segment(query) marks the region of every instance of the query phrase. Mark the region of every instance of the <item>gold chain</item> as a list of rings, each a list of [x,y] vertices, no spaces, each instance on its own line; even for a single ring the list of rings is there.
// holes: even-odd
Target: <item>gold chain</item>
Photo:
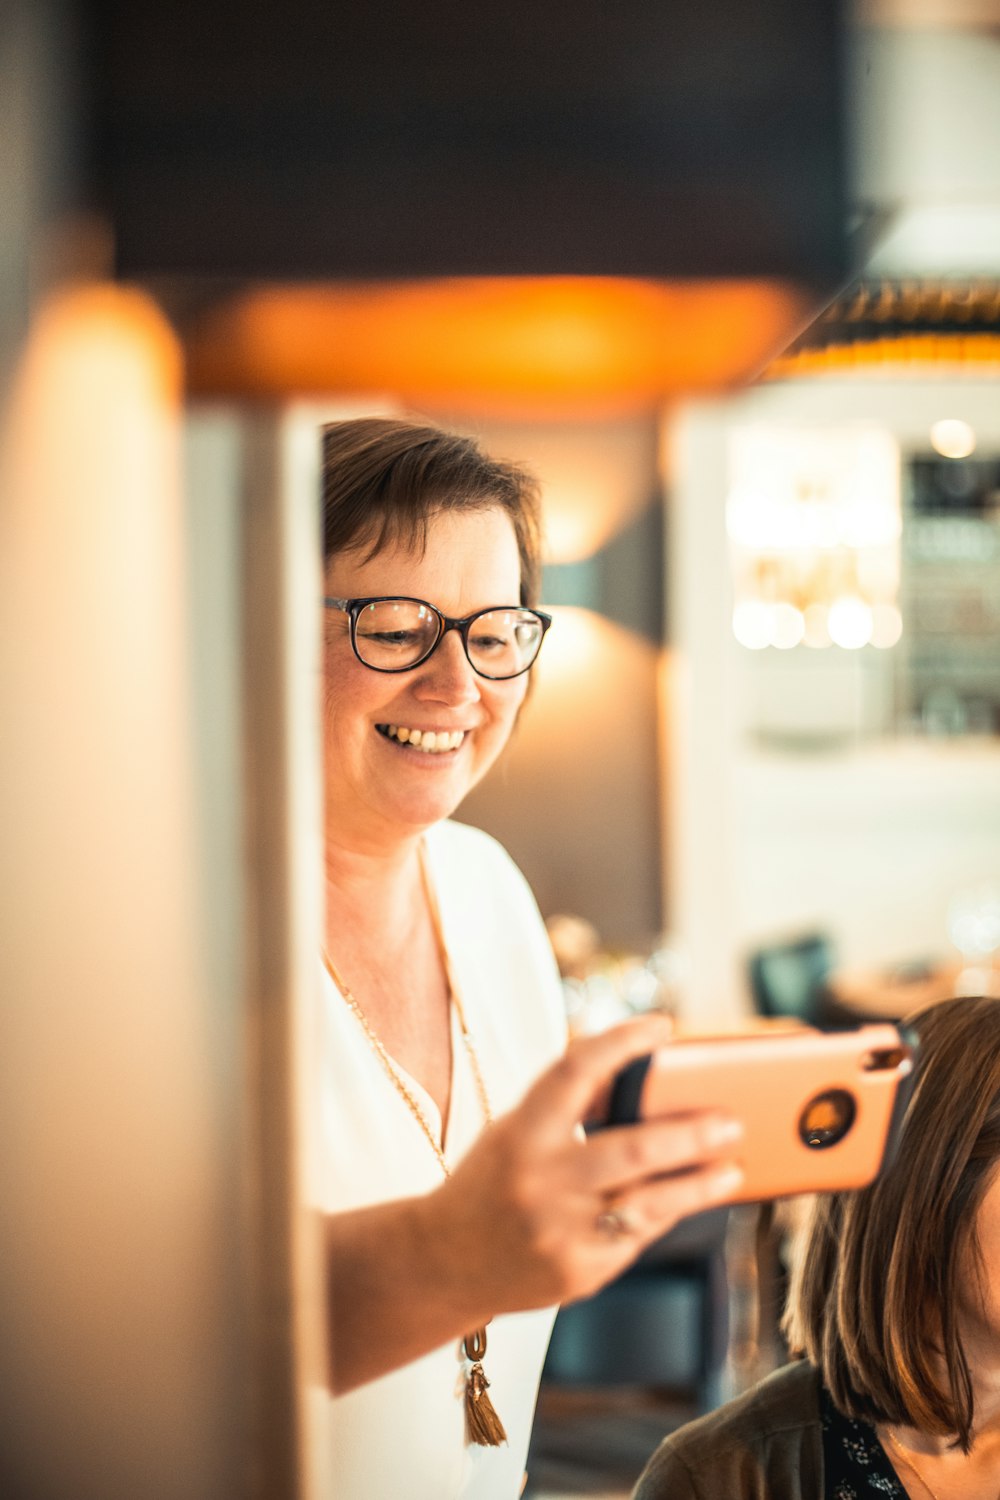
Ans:
[[[889,1427],[885,1427],[885,1431],[891,1445],[907,1468],[915,1475],[932,1500],[939,1500],[938,1496],[925,1477],[909,1453],[901,1445]]]
[[[347,1005],[352,1010],[388,1077],[407,1105],[427,1139],[445,1176],[451,1175],[444,1153],[421,1106],[410,1090],[356,998],[343,979],[324,947],[322,953],[325,965]],[[454,1006],[468,1057],[485,1123],[489,1127],[494,1118],[481,1067],[467,1023],[459,992],[456,986],[435,893],[428,876],[423,844],[419,847],[421,875],[437,942],[445,969],[450,1006]]]
[[[372,1027],[359,1003],[324,948],[322,954],[326,967],[346,1003],[358,1020],[372,1048],[394,1086],[407,1105],[427,1139],[446,1177],[450,1177],[451,1173],[442,1149],[422,1108],[404,1081],[381,1040]],[[493,1123],[493,1116],[479,1062],[456,995],[452,989],[451,1000],[455,1005],[485,1121],[488,1126]]]
[[[465,1392],[467,1439],[477,1445],[494,1447],[507,1440],[505,1430],[487,1394],[489,1383],[481,1363],[487,1347],[486,1327],[482,1326],[466,1336],[463,1341],[464,1352],[471,1365]],[[395,1088],[403,1099],[429,1143],[446,1178],[452,1177],[441,1144],[437,1139],[426,1116],[352,992],[323,947],[322,954],[325,965],[342,997],[359,1022],[370,1045]],[[467,1024],[464,1011],[454,978],[435,893],[427,871],[425,849],[422,841],[419,847],[421,875],[438,947],[445,970],[450,1006],[455,1008],[474,1079],[486,1127],[493,1124],[493,1115],[481,1068]]]
[[[902,1461],[917,1478],[932,1500],[940,1500],[938,1494],[932,1487],[908,1450],[904,1449],[889,1427],[887,1425],[884,1429],[891,1445]],[[996,1499],[1000,1500],[1000,1491]]]

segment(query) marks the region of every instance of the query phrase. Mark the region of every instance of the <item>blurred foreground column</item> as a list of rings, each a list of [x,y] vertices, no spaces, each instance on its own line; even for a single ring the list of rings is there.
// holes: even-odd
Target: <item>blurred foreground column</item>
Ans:
[[[667,593],[670,618],[665,701],[668,777],[666,837],[671,926],[690,965],[682,1007],[685,1023],[701,1030],[725,1029],[741,1021],[745,1002],[735,926],[733,787],[736,724],[728,542],[725,524],[728,465],[722,401],[703,400],[685,403],[669,417],[665,437],[670,504]]]
[[[119,288],[97,286],[59,293],[42,305],[15,375],[4,420],[0,522],[0,1015],[0,1490],[8,1500],[221,1500],[248,1494],[241,1201],[242,1019],[232,963],[225,984],[211,961],[213,920],[236,930],[234,913],[205,902],[206,830],[198,827],[180,466],[180,368],[173,335],[148,299]]]

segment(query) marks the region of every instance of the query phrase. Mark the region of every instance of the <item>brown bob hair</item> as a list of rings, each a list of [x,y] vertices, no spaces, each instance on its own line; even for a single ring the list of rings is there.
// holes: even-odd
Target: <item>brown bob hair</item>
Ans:
[[[977,1212],[1000,1159],[1000,999],[959,997],[922,1010],[910,1021],[920,1040],[920,1070],[892,1165],[872,1186],[816,1199],[801,1255],[796,1260],[783,1326],[790,1348],[818,1366],[835,1405],[848,1416],[952,1437],[968,1452],[974,1415],[971,1374],[957,1324],[961,1292],[975,1296],[974,1275],[984,1288],[982,1255],[976,1232]]]
[[[538,603],[541,566],[541,534],[539,488],[533,476],[516,465],[490,457],[471,439],[433,426],[399,419],[371,417],[329,423],[323,429],[323,563],[341,552],[361,547],[369,558],[393,542],[425,548],[428,517],[437,511],[499,509],[509,516],[515,532],[520,560],[520,605],[531,607]]]

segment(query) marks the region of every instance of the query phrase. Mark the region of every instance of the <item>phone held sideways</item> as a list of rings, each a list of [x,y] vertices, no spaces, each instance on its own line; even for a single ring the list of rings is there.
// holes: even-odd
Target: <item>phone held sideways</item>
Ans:
[[[889,1160],[916,1074],[916,1038],[904,1028],[882,1023],[847,1032],[823,1033],[810,1030],[731,1037],[678,1039],[619,1073],[612,1095],[607,1125],[624,1124],[707,1109],[723,1110],[742,1120],[745,1134],[739,1154],[746,1178],[733,1202],[752,1202],[797,1194],[857,1188],[872,1182]]]

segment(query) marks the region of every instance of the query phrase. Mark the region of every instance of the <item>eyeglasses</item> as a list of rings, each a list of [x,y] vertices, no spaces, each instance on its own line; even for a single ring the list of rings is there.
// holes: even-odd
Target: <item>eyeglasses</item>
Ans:
[[[390,673],[408,671],[429,659],[448,630],[458,630],[468,660],[478,675],[491,680],[506,680],[525,673],[536,660],[546,631],[552,623],[550,615],[523,607],[490,607],[459,619],[447,617],[427,602],[407,597],[386,597],[347,599],[324,598],[324,606],[344,612],[349,616],[351,645],[358,660],[373,670]]]

